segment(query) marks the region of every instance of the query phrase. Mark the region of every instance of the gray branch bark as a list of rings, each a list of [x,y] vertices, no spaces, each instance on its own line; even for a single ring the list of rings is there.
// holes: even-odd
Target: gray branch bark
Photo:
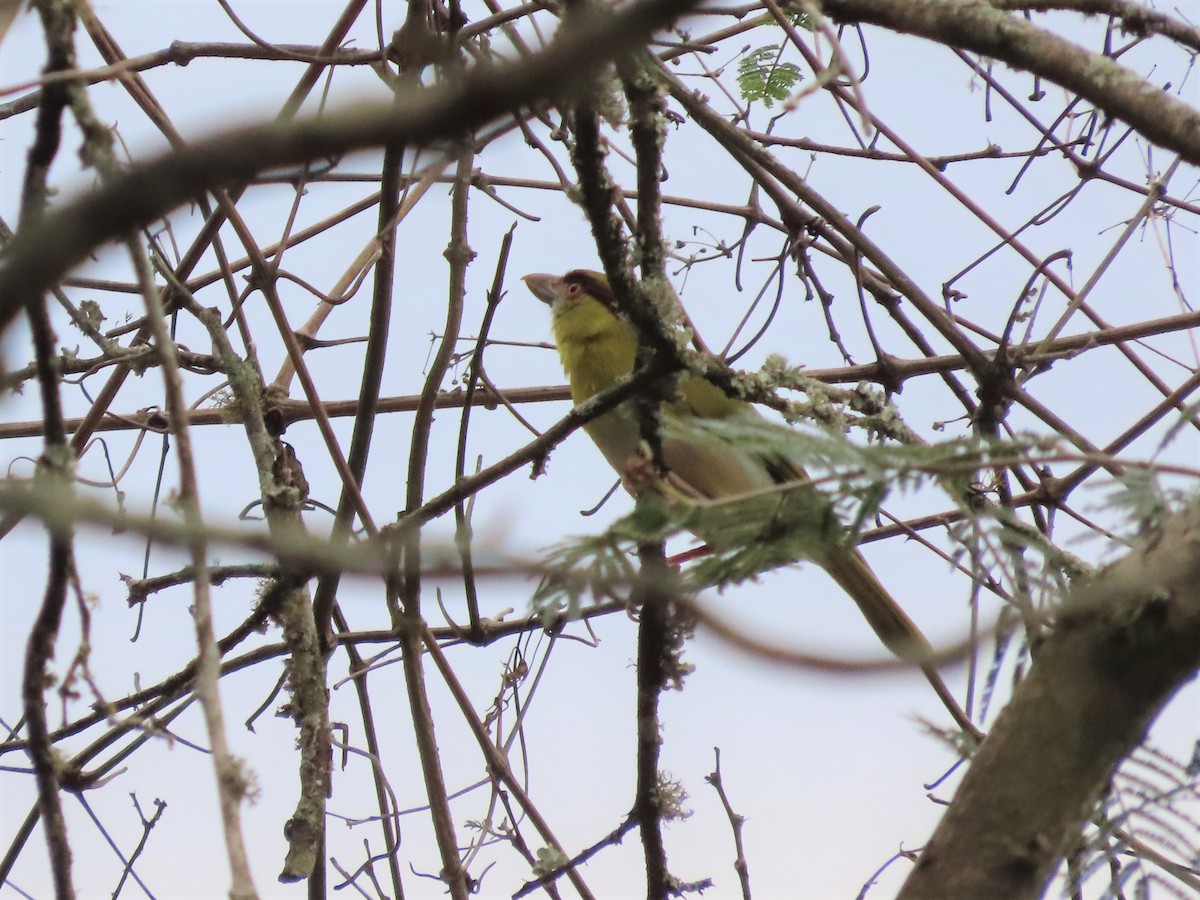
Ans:
[[[1075,590],[1060,611],[1052,635],[1034,651],[1034,665],[979,750],[961,786],[899,896],[903,900],[939,898],[1015,899],[1040,897],[1064,854],[1070,851],[1119,763],[1142,741],[1151,723],[1178,689],[1200,670],[1200,506],[1199,502],[1146,534],[1136,549]]]
[[[1087,50],[1002,9],[974,0],[928,0],[916,4],[908,0],[822,0],[821,7],[835,21],[876,24],[896,31],[924,37],[947,46],[973,51],[1042,77],[1082,96],[1102,111],[1129,124],[1154,143],[1177,152],[1187,161],[1200,165],[1200,112],[1108,57]]]

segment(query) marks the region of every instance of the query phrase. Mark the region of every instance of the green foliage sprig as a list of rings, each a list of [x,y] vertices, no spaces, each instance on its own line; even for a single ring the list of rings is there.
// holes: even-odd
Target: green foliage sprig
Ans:
[[[695,500],[681,495],[666,484],[659,492],[644,491],[632,513],[616,521],[602,534],[568,541],[551,549],[547,574],[534,596],[535,609],[547,618],[564,611],[575,616],[589,597],[599,600],[624,596],[638,574],[634,552],[638,545],[688,533],[701,536],[713,552],[684,567],[677,587],[689,593],[736,584],[785,565],[819,558],[832,543],[853,544],[862,528],[874,520],[887,496],[936,481],[954,497],[970,496],[974,474],[1002,460],[1056,449],[1057,445],[1039,437],[1000,442],[965,439],[930,445],[857,445],[826,431],[784,428],[763,422],[705,422],[711,438],[738,442],[739,447],[764,456],[802,460],[810,481],[790,482],[744,496],[716,501]],[[1057,594],[1063,583],[1081,574],[1073,558],[1026,529],[1014,529],[1004,509],[984,507],[967,511],[978,541],[994,535],[993,547],[1009,547],[1017,540],[1029,552],[1027,577],[1048,585]],[[994,555],[991,551],[976,553],[976,558]]]
[[[768,108],[788,97],[792,89],[803,77],[800,69],[794,64],[780,61],[780,48],[776,45],[768,45],[751,51],[739,61],[737,80],[740,92],[747,102],[762,101]]]

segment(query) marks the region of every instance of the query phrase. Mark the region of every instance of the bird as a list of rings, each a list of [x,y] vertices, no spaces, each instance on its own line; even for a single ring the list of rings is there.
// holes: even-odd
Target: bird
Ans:
[[[699,500],[722,500],[806,484],[809,478],[794,454],[779,450],[788,443],[783,433],[796,437],[789,427],[768,421],[747,401],[730,396],[703,377],[684,371],[678,375],[675,397],[661,402],[658,463],[665,469],[649,480],[644,473],[649,466],[636,412],[630,400],[582,425],[584,429],[633,494],[650,488],[671,497]],[[578,405],[633,373],[639,332],[621,310],[604,273],[577,268],[562,275],[535,273],[522,277],[531,294],[550,308],[553,334],[574,404]],[[824,521],[827,539],[806,548],[811,560],[823,568],[854,602],[885,647],[900,659],[916,662],[961,725],[970,723],[928,660],[933,650],[920,629],[893,598],[856,547],[850,545],[830,503],[815,487],[796,491]],[[764,442],[739,439],[760,430],[770,435]],[[711,544],[713,535],[699,534]]]

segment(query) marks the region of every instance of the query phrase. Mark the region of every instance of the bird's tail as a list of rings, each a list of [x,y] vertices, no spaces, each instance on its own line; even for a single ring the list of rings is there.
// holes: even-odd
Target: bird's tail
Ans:
[[[922,661],[932,653],[932,648],[919,628],[890,595],[861,554],[855,549],[837,547],[831,549],[823,567],[856,603],[867,622],[887,648],[900,659]]]
[[[864,617],[886,648],[900,659],[912,661],[917,664],[949,712],[963,730],[977,739],[982,736],[952,694],[929,659],[933,652],[931,645],[919,628],[892,597],[857,549],[836,546],[829,549],[822,566],[837,583],[854,600]]]

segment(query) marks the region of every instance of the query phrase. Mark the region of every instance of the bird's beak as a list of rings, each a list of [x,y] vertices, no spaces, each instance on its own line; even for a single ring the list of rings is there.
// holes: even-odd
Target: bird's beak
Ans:
[[[522,278],[527,287],[536,298],[546,304],[552,305],[558,297],[557,285],[560,281],[560,277],[556,275],[536,273],[527,275]]]

